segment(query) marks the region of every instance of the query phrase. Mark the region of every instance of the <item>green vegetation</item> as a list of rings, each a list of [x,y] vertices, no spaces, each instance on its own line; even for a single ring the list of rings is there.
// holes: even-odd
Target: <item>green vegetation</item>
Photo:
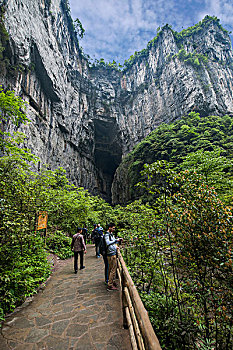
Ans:
[[[197,53],[196,52],[187,54],[182,47],[182,43],[184,39],[190,36],[194,36],[195,34],[200,33],[203,29],[208,27],[212,23],[216,24],[225,34],[229,32],[223,28],[220,24],[220,20],[216,17],[207,15],[202,21],[193,26],[183,30],[179,33],[173,30],[171,26],[167,24],[161,28],[158,26],[156,38],[154,38],[148,43],[147,48],[142,50],[138,52],[136,51],[133,56],[132,54],[129,59],[124,61],[123,71],[128,70],[131,66],[137,62],[139,62],[143,59],[147,59],[148,57],[149,51],[151,48],[156,46],[164,30],[169,29],[171,30],[178,45],[181,49],[179,53],[173,57],[177,56],[185,62],[192,65],[196,67],[200,67],[200,62],[205,63],[207,62],[208,57]]]
[[[182,44],[185,38],[192,36],[201,32],[205,28],[206,28],[212,23],[216,24],[224,33],[229,33],[220,24],[220,20],[216,17],[212,17],[207,15],[202,21],[193,26],[183,30],[179,33],[173,30],[171,26],[167,24],[161,28],[159,26],[157,29],[157,35],[152,40],[147,43],[147,48],[140,51],[135,51],[135,53],[129,57],[129,59],[125,60],[123,66],[115,61],[107,63],[102,57],[99,61],[98,59],[92,60],[89,55],[88,59],[90,67],[104,67],[113,69],[125,72],[137,62],[138,63],[144,60],[147,61],[149,53],[152,47],[155,47],[163,33],[165,29],[170,29],[172,32],[180,50],[177,54],[167,57],[168,61],[176,57],[188,64],[189,64],[196,68],[200,67],[208,62],[208,56],[196,52],[195,44],[193,45],[194,49],[194,52],[187,53],[184,48]],[[226,65],[226,62],[221,63]]]
[[[131,55],[129,59],[124,61],[123,71],[125,71],[135,64],[136,62],[140,63],[139,62],[148,57],[149,50],[148,49],[144,49],[138,52],[136,50],[135,53],[132,55]],[[159,36],[155,37],[158,38],[158,37]],[[157,39],[156,40],[157,42]]]
[[[88,61],[89,67],[92,68],[99,68],[103,67],[109,70],[113,70],[118,71],[120,72],[122,67],[124,67],[119,63],[118,63],[114,60],[111,62],[107,62],[103,59],[105,58],[100,58],[100,60],[96,59],[94,60],[88,55],[87,54],[86,58]]]
[[[180,41],[187,37],[193,36],[194,35],[200,33],[203,29],[208,27],[210,23],[213,23],[217,25],[223,32],[228,34],[229,32],[221,26],[220,21],[216,16],[212,16],[206,15],[203,20],[199,22],[193,26],[183,30],[182,31],[178,33],[178,32],[173,31],[175,37],[177,41]]]
[[[6,47],[8,46],[9,40],[9,36],[5,27],[4,22],[4,16],[5,10],[3,6],[1,6],[0,9],[0,70],[4,72],[8,67],[10,63],[8,58],[6,54]]]
[[[62,8],[64,12],[65,15],[66,13],[67,25],[70,33],[71,39],[71,43],[77,47],[81,56],[85,57],[83,50],[79,43],[79,40],[77,39],[82,39],[85,33],[85,29],[83,27],[81,21],[77,18],[74,22],[71,15],[71,11],[70,7],[69,0],[62,0],[61,3]],[[53,21],[53,17],[51,14],[52,19]]]
[[[73,254],[70,248],[72,239],[60,231],[57,231],[53,233],[49,232],[48,236],[46,238],[46,246],[49,250],[50,252],[55,254],[61,259],[65,259],[70,258]]]
[[[233,339],[233,326],[232,309],[233,305],[232,272],[233,245],[232,232],[233,228],[232,211],[219,198],[213,187],[208,186],[202,176],[188,171],[177,173],[172,170],[166,161],[159,161],[145,166],[143,173],[148,179],[140,184],[143,188],[147,188],[154,200],[154,205],[150,206],[139,201],[132,203],[126,207],[123,217],[130,216],[121,234],[124,235],[125,249],[124,257],[133,279],[147,308],[151,321],[163,349],[229,349]]]
[[[229,349],[233,340],[233,316],[232,312],[233,290],[233,244],[232,197],[233,183],[232,179],[233,155],[233,122],[230,116],[214,116],[202,117],[197,113],[193,112],[173,123],[161,125],[140,143],[133,150],[123,161],[118,171],[128,172],[127,178],[130,188],[131,198],[142,198],[127,205],[120,217],[125,244],[124,257],[133,279],[139,291],[161,345],[164,349]]]
[[[168,125],[162,124],[134,148],[132,152],[124,158],[120,168],[128,169],[128,177],[131,199],[135,199],[142,193],[141,190],[135,190],[135,186],[141,179],[140,171],[143,169],[143,163],[151,163],[158,160],[165,160],[172,163],[173,168],[178,171],[183,170],[185,165],[190,169],[188,162],[193,155],[197,156],[203,154],[204,162],[215,154],[210,152],[216,152],[219,154],[214,157],[216,164],[212,169],[213,175],[216,171],[216,175],[222,182],[221,186],[216,184],[216,189],[222,198],[227,198],[231,195],[232,187],[232,177],[231,173],[232,169],[233,147],[233,122],[231,117],[226,115],[222,117],[214,116],[201,117],[198,113],[192,112],[187,116],[185,116],[175,122]],[[228,165],[223,168],[219,165],[224,161]],[[202,170],[199,166],[196,170],[204,175]],[[211,185],[215,184],[212,181]]]
[[[70,184],[63,169],[59,168],[53,171],[43,166],[37,173],[33,171],[31,165],[37,165],[38,159],[22,145],[24,135],[20,133],[8,133],[6,128],[29,122],[26,116],[26,104],[11,91],[0,91],[0,111],[1,115],[0,136],[0,179],[1,189],[0,212],[0,258],[0,318],[4,319],[4,314],[12,310],[28,296],[32,295],[51,273],[50,253],[56,253],[61,259],[71,257],[70,245],[71,239],[77,227],[87,225],[90,231],[93,224],[99,221],[103,226],[110,221],[115,221],[119,230],[118,235],[124,237],[123,255],[130,273],[148,311],[151,321],[162,347],[169,350],[177,349],[192,350],[230,349],[233,339],[233,251],[232,178],[231,174],[233,150],[232,118],[228,116],[220,117],[215,116],[203,117],[194,112],[169,125],[163,124],[138,145],[125,160],[130,166],[131,187],[138,182],[139,193],[143,193],[143,197],[123,207],[119,205],[112,207],[100,198],[91,196],[87,191]],[[43,209],[48,212],[48,232],[46,237],[39,231],[35,231],[36,214]]]
[[[85,31],[85,30],[82,25],[81,21],[77,18],[74,22],[74,24],[75,30],[78,36],[78,37],[82,39],[84,37]]]
[[[26,104],[11,91],[0,91],[0,111],[1,115],[0,136],[0,181],[1,189],[0,212],[0,253],[1,257],[0,268],[0,312],[1,318],[7,312],[11,311],[28,296],[35,292],[40,284],[47,278],[51,271],[51,267],[46,256],[51,252],[56,254],[61,258],[71,257],[70,242],[72,236],[76,231],[77,226],[86,226],[90,229],[95,222],[107,223],[112,213],[112,208],[103,200],[97,197],[92,197],[86,190],[70,185],[62,168],[52,171],[43,166],[39,172],[32,171],[32,166],[38,164],[38,159],[27,149],[22,146],[24,135],[16,132],[10,133],[4,129],[28,122],[25,114]],[[49,216],[48,227],[48,234],[45,240],[39,231],[35,232],[36,214],[42,210],[47,211]]]
[[[196,53],[196,49],[193,53],[186,53],[185,49],[183,48],[181,49],[180,49],[178,53],[172,56],[174,59],[174,57],[178,57],[179,59],[180,60],[186,63],[191,65],[195,68],[199,68],[201,65],[201,63],[206,64],[208,61],[208,57],[202,54],[200,54]]]
[[[186,53],[182,45],[182,44],[187,37],[194,36],[202,31],[206,28],[212,23],[216,24],[224,33],[229,34],[229,32],[221,26],[220,21],[217,17],[213,16],[214,17],[206,15],[204,19],[195,25],[179,32],[174,31],[171,26],[167,24],[161,28],[159,26],[157,30],[157,35],[148,43],[147,48],[142,50],[138,52],[137,51],[127,60],[125,60],[123,67],[123,71],[127,71],[131,67],[137,62],[141,62],[143,60],[148,59],[149,51],[151,48],[156,46],[164,30],[169,29],[171,30],[177,43],[178,47],[180,47],[179,53],[172,56],[166,57],[170,60],[175,57],[177,57],[182,60],[186,63],[198,68],[201,66],[201,63],[206,64],[208,60],[208,56],[202,54],[198,54],[195,49],[196,49],[195,44],[193,46],[195,51],[191,53]],[[219,37],[219,41],[224,41],[226,44],[225,38]],[[227,64],[225,61],[221,64]]]

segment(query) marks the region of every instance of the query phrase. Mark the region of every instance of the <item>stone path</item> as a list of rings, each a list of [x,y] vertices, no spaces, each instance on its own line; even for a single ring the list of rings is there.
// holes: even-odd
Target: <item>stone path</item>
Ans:
[[[88,247],[88,252],[85,258],[85,270],[79,270],[77,276],[73,272],[73,259],[66,262],[66,264],[53,274],[45,289],[37,294],[30,303],[26,303],[19,310],[8,317],[3,325],[0,336],[0,350],[80,350],[131,350],[128,330],[123,329],[122,324],[122,317],[119,291],[107,291],[104,282],[104,266],[102,258],[96,259],[93,245]]]

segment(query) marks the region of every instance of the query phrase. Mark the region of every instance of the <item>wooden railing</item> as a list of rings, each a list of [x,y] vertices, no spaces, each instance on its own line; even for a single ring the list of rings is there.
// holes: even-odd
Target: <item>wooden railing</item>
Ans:
[[[136,288],[129,273],[123,258],[119,250],[118,252],[117,267],[117,272],[121,287],[122,304],[123,312],[123,325],[125,328],[129,328],[130,335],[132,347],[133,350],[161,350],[161,347],[152,327],[148,314],[143,304]]]

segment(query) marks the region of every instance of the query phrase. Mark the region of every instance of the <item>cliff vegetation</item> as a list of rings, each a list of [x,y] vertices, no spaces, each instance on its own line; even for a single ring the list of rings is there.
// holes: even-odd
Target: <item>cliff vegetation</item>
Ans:
[[[0,180],[1,186],[0,217],[1,262],[0,296],[1,300],[0,313],[2,319],[28,296],[32,295],[52,271],[48,256],[51,251],[64,259],[71,255],[70,246],[71,237],[76,231],[77,226],[87,226],[90,233],[93,223],[100,222],[103,226],[110,221],[115,221],[119,231],[118,235],[124,237],[124,254],[127,265],[148,311],[151,321],[162,347],[168,349],[230,349],[233,338],[233,320],[232,315],[233,303],[232,278],[233,274],[232,207],[225,202],[231,202],[226,194],[230,188],[232,194],[231,177],[226,174],[232,166],[232,120],[228,115],[222,118],[214,116],[202,118],[195,112],[170,125],[163,125],[136,147],[128,159],[140,160],[135,166],[143,169],[140,188],[149,192],[149,201],[145,203],[145,196],[125,206],[118,205],[113,208],[98,197],[92,196],[82,188],[78,188],[70,184],[62,167],[52,171],[45,167],[35,172],[32,167],[40,160],[22,145],[24,136],[22,133],[11,133],[4,131],[7,124],[29,123],[25,110],[26,104],[12,92],[1,90],[0,95],[1,125],[0,149],[2,157],[0,159]],[[47,211],[49,218],[47,236],[35,230],[36,214],[42,210]],[[145,160],[155,162],[142,166]],[[225,189],[226,180],[230,180]]]
[[[134,148],[134,150],[125,157],[117,172],[125,174],[126,184],[127,189],[124,193],[129,193],[129,200],[135,199],[142,194],[141,189],[137,189],[135,185],[142,180],[142,175],[140,175],[145,163],[151,163],[157,161],[165,160],[171,164],[172,168],[178,171],[188,166],[190,159],[193,159],[193,165],[198,172],[201,171],[201,163],[205,163],[208,157],[210,159],[215,160],[216,164],[209,167],[210,177],[219,172],[219,177],[223,184],[216,187],[222,197],[226,197],[231,196],[232,190],[232,178],[231,174],[232,170],[233,146],[233,125],[232,118],[227,115],[222,117],[216,116],[201,117],[198,113],[192,112],[187,116],[185,116],[173,123],[169,124],[162,124]],[[117,182],[117,176],[115,181]]]
[[[0,31],[0,55],[2,67],[19,73],[26,68],[17,65],[17,57],[30,68],[31,53],[34,49],[34,71],[17,77],[17,89],[28,99],[30,106],[26,112],[26,103],[13,92],[0,88],[0,182],[1,188],[0,211],[0,274],[0,317],[11,311],[27,297],[34,293],[52,271],[48,258],[51,251],[63,259],[71,256],[70,241],[78,226],[86,225],[90,233],[93,224],[99,222],[104,226],[110,221],[115,221],[119,230],[118,234],[124,237],[124,254],[127,265],[149,313],[155,331],[164,349],[218,349],[229,350],[233,341],[233,303],[232,178],[233,135],[232,115],[223,115],[232,109],[232,89],[228,83],[232,76],[229,44],[217,18],[208,16],[196,25],[177,34],[167,25],[158,31],[157,36],[149,43],[147,49],[134,53],[122,68],[114,61],[108,65],[102,58],[93,66],[126,71],[135,64],[135,72],[119,81],[120,74],[111,74],[117,78],[113,82],[103,70],[87,70],[77,38],[85,34],[80,21],[72,22],[68,1],[59,2],[54,15],[50,10],[51,0],[39,4],[40,14],[36,28],[43,28],[43,38],[30,37],[22,51],[16,46],[17,56],[10,52],[9,39],[1,12]],[[115,176],[114,187],[115,203],[125,203],[112,207],[101,198],[92,196],[84,188],[72,185],[68,178],[96,189],[110,187],[113,173],[124,148],[124,153],[156,127],[158,127],[125,157]],[[199,40],[212,23],[222,32],[214,31],[220,44],[215,59],[207,51],[199,52],[195,39],[199,34]],[[47,236],[35,229],[37,211],[47,211],[49,216]],[[166,31],[175,42],[174,49],[167,57],[160,40]],[[172,123],[157,126],[162,119],[169,122],[182,115],[182,111],[204,110],[203,115],[193,112]],[[46,166],[33,154],[34,150],[53,161],[52,165]],[[101,166],[100,172],[107,169],[108,181],[96,176],[98,161]],[[32,124],[27,135],[8,131]],[[21,43],[28,30],[24,28],[20,37],[20,31],[10,33]],[[18,20],[13,1],[10,21]],[[210,108],[219,111],[219,116],[207,114]],[[152,55],[150,80],[147,58]],[[162,68],[171,61],[171,69],[166,71]],[[154,52],[163,54],[159,63]],[[68,174],[57,164],[67,166]],[[116,159],[111,170],[108,163]],[[33,8],[30,4],[28,14],[32,15]],[[55,27],[56,15],[61,19]],[[216,53],[214,45],[207,49]],[[49,21],[45,20],[44,5]],[[202,84],[198,79],[203,72]],[[24,23],[24,12],[20,20]],[[31,145],[32,151],[24,145]],[[78,57],[74,57],[72,48]],[[142,69],[138,69],[143,60]]]
[[[149,53],[151,49],[158,45],[159,39],[163,35],[164,30],[170,29],[178,46],[182,50],[176,55],[172,56],[172,58],[177,57],[182,59],[182,60],[190,58],[189,63],[193,62],[200,57],[203,62],[206,62],[207,57],[202,55],[194,57],[195,54],[189,54],[192,55],[186,58],[187,54],[182,47],[185,39],[189,37],[195,37],[195,35],[200,34],[203,30],[208,28],[211,23],[215,24],[222,31],[228,35],[228,31],[221,26],[220,21],[217,17],[213,16],[206,15],[204,19],[193,26],[185,29],[180,32],[177,32],[172,29],[171,25],[167,24],[161,28],[159,26],[157,29],[157,35],[148,43],[147,48],[142,50],[138,52],[137,51],[132,55],[131,55],[129,59],[124,61],[123,71],[125,71],[131,67],[137,62],[138,63],[143,59],[148,58]],[[194,43],[194,45],[194,51],[196,48]],[[199,66],[198,62],[197,64],[193,64]]]
[[[220,21],[217,17],[213,16],[206,15],[204,19],[193,26],[182,30],[181,32],[174,31],[171,25],[167,24],[161,28],[159,26],[157,29],[157,35],[150,41],[148,43],[146,48],[139,51],[135,51],[135,53],[129,57],[129,59],[125,60],[123,65],[113,60],[112,62],[106,62],[104,58],[98,59],[93,60],[89,55],[83,55],[88,61],[90,67],[98,67],[98,66],[125,72],[131,67],[137,63],[138,64],[143,60],[147,60],[149,55],[150,50],[155,47],[159,44],[159,40],[165,30],[170,30],[173,34],[175,40],[180,50],[177,54],[173,55],[168,59],[173,59],[176,57],[196,67],[200,67],[200,62],[207,63],[208,59],[207,55],[200,54],[196,52],[196,46],[194,42],[194,53],[187,53],[183,47],[184,41],[189,37],[195,38],[195,36],[200,34],[212,24],[216,25],[223,33],[228,34],[230,33],[221,26]]]

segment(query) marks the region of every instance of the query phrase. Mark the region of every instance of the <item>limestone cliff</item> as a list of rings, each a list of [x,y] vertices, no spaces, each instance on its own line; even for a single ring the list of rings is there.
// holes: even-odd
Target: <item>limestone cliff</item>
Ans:
[[[28,115],[32,122],[27,127],[21,127],[27,136],[25,145],[31,148],[41,159],[41,163],[48,163],[52,169],[61,166],[65,168],[71,181],[90,190],[94,194],[100,194],[110,201],[113,177],[123,155],[161,123],[173,121],[182,115],[194,110],[204,115],[211,114],[233,114],[232,84],[233,80],[233,62],[230,38],[215,19],[207,19],[190,33],[186,32],[181,35],[173,31],[169,26],[165,26],[156,38],[149,43],[147,48],[133,58],[122,72],[104,66],[90,67],[81,52],[74,30],[66,0],[0,0],[1,7],[4,11],[4,24],[9,36],[3,55],[4,62],[10,61],[1,68],[1,81],[4,87],[14,88],[16,92],[29,102]]]

